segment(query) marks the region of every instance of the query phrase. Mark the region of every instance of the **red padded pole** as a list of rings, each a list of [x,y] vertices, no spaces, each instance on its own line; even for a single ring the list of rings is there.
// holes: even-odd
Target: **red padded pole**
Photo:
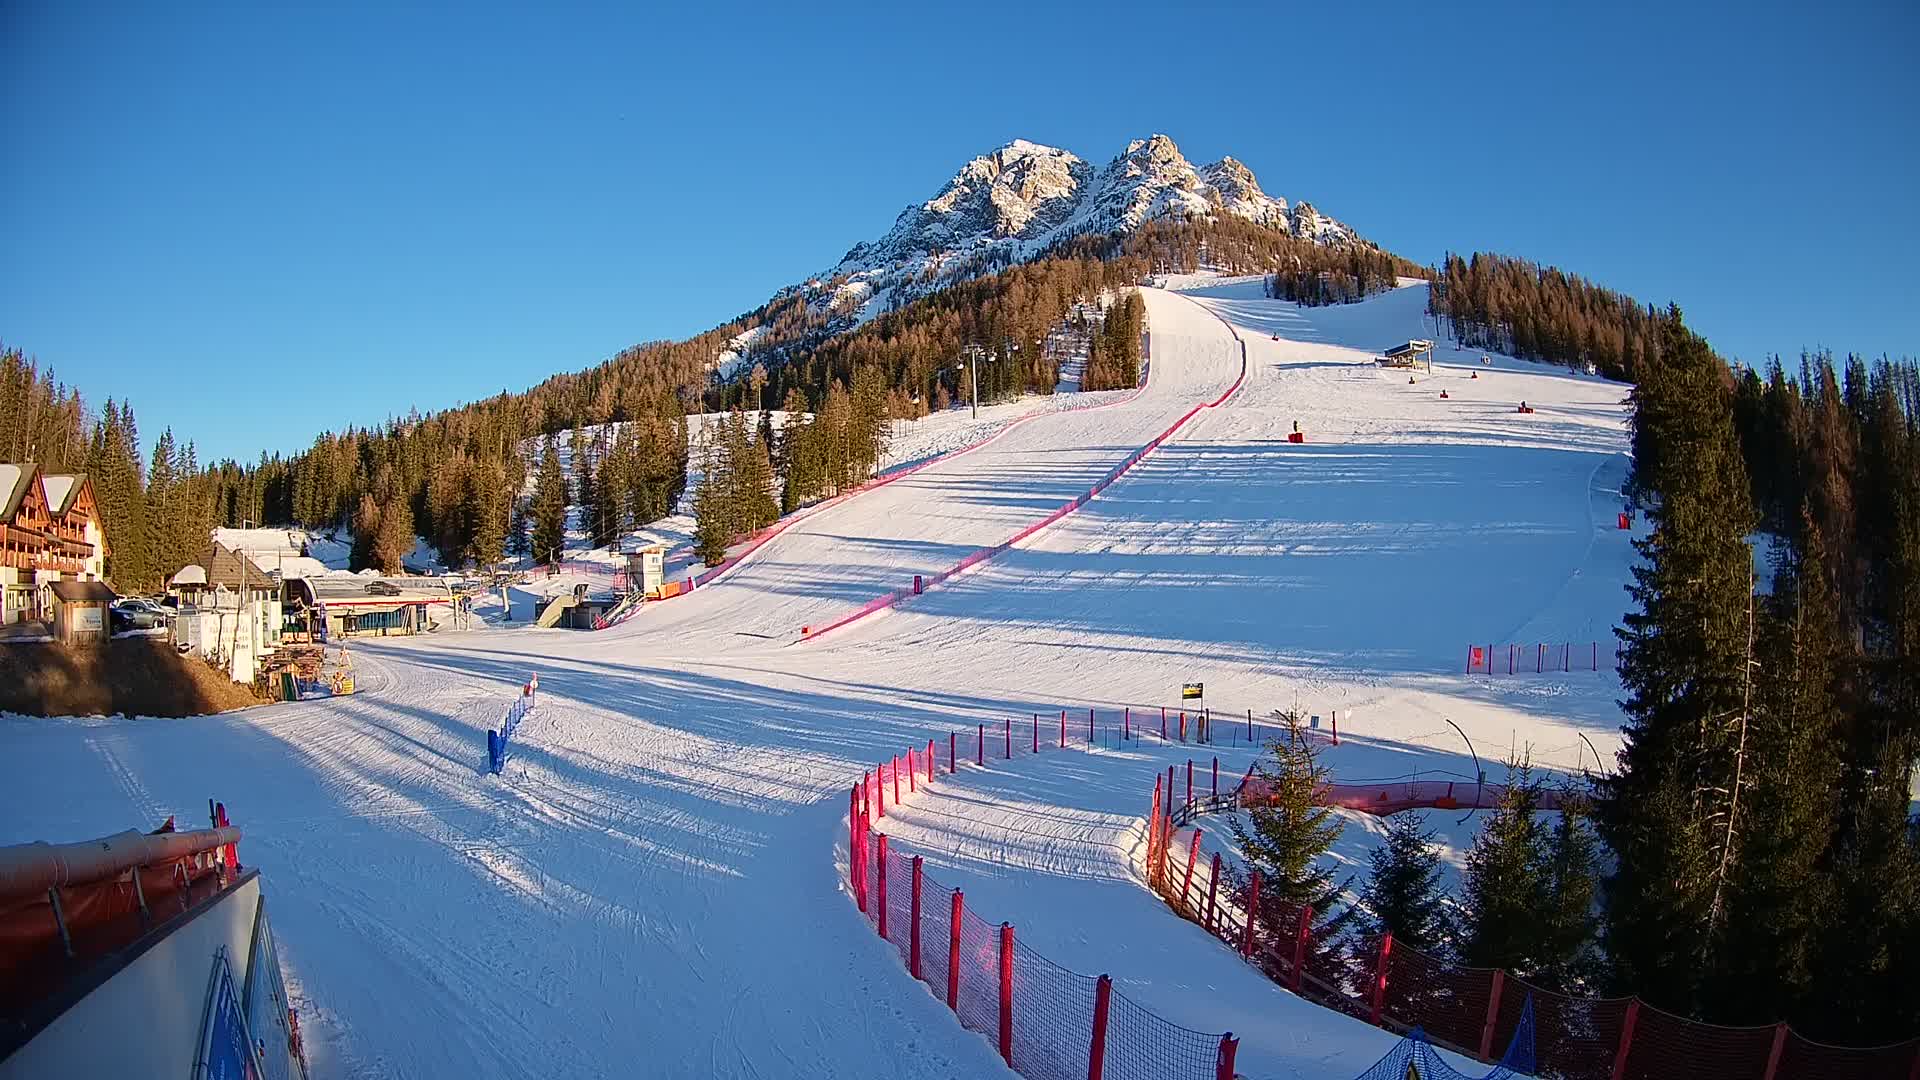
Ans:
[[[914,760],[914,749],[909,747],[907,753],[908,789],[910,793],[917,791],[917,774],[918,770]]]
[[[963,891],[955,889],[951,895],[950,935],[949,946],[948,975],[946,998],[950,1008],[957,1012],[957,999],[960,977],[961,933],[964,915]]]
[[[1234,1080],[1236,1074],[1235,1063],[1239,1041],[1233,1037],[1231,1031],[1221,1035],[1216,1068],[1216,1080]]]
[[[1494,969],[1492,976],[1488,1007],[1485,1014],[1478,1055],[1483,1061],[1489,1058],[1494,1037],[1500,1003],[1504,986],[1504,970]]]
[[[930,783],[934,779],[936,768],[936,755],[935,742],[931,737],[924,757],[926,768],[926,780]]]
[[[1212,855],[1210,870],[1209,884],[1205,912],[1205,926],[1211,932],[1215,931],[1216,919],[1216,906],[1217,894],[1220,872],[1220,853],[1216,852]]]
[[[914,978],[922,979],[922,950],[921,941],[923,874],[923,858],[917,855],[911,861],[911,916],[910,939],[910,971]]]
[[[1297,996],[1302,990],[1306,948],[1311,936],[1313,909],[1311,905],[1302,906],[1296,937],[1292,978],[1292,990]]]
[[[1187,899],[1190,893],[1193,877],[1198,855],[1201,845],[1201,832],[1200,828],[1195,828],[1190,842],[1189,853],[1180,899],[1183,906],[1187,903]]]
[[[896,807],[901,800],[900,787],[900,762],[897,756],[891,761],[892,769],[893,796]]]
[[[1013,1013],[1013,955],[1014,933],[1012,925],[1003,922],[1000,927],[999,942],[999,1044],[1002,1057],[1011,1067],[1012,1061]]]
[[[1187,741],[1187,719],[1184,709],[1180,709],[1178,715],[1178,733],[1180,741],[1184,743]]]
[[[1097,979],[1088,1071],[1088,1080],[1103,1080],[1112,983],[1110,977],[1103,974]]]
[[[877,881],[878,933],[884,940],[888,935],[888,912],[887,893],[888,875],[887,871],[888,861],[887,857],[888,837],[882,832],[877,838],[876,856],[877,860]]]
[[[1629,1001],[1612,1071],[1612,1080],[1623,1080],[1632,1044],[1641,1001],[1636,997]]]
[[[1252,872],[1246,915],[1246,919],[1241,946],[1243,958],[1250,959],[1254,940],[1254,928],[1259,907],[1259,895],[1261,880],[1261,873],[1257,869]]]
[[[1789,1026],[1784,1022],[1780,1022],[1776,1027],[1765,1071],[1762,1080],[1776,1080],[1779,1066],[1783,1054]]]
[[[1391,932],[1383,935],[1376,959],[1376,969],[1372,992],[1371,1015],[1371,1023],[1375,1026],[1380,1026],[1383,1012],[1384,996],[1388,980],[1388,969],[1392,940]]]
[[[877,795],[877,819],[883,819],[886,815],[885,807],[886,805],[884,764],[877,766],[875,772],[875,784]]]

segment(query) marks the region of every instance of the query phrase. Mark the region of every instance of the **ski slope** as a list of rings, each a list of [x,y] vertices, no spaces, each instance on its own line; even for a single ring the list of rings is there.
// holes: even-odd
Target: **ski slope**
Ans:
[[[0,842],[97,835],[224,800],[245,833],[242,860],[261,867],[319,1077],[632,1075],[638,1062],[715,1077],[866,1075],[883,1059],[898,1076],[1006,1076],[995,1052],[909,979],[849,905],[831,863],[850,781],[873,763],[941,731],[1047,710],[1171,702],[1188,679],[1223,709],[1340,711],[1344,745],[1328,759],[1340,779],[1473,774],[1456,722],[1487,760],[1529,743],[1536,759],[1574,768],[1613,748],[1618,686],[1609,672],[1492,680],[1458,673],[1467,641],[1600,638],[1622,608],[1628,548],[1612,522],[1625,439],[1624,387],[1503,360],[1471,380],[1477,357],[1448,354],[1413,385],[1364,364],[1371,350],[1421,333],[1417,287],[1344,308],[1308,310],[1263,299],[1252,283],[1200,278],[1146,293],[1154,353],[1147,387],[1120,405],[1027,418],[983,446],[802,518],[719,581],[605,632],[501,631],[355,643],[362,694],[184,721],[0,719],[0,781],[14,796]],[[1241,965],[1196,954],[1213,946],[1135,885],[1130,836],[1156,770],[1178,749],[1081,754],[942,781],[948,827],[900,837],[941,857],[938,872],[1046,955],[1086,973],[1108,971],[1131,998],[1185,1025],[1242,1035],[1241,1071],[1252,1077],[1352,1076],[1386,1051],[1393,1037],[1295,1001]],[[1093,501],[1005,553],[892,611],[800,645],[798,631],[1006,539],[1086,489],[1197,404],[1217,399],[1242,376],[1232,323],[1248,348],[1246,383]],[[541,704],[522,725],[505,775],[483,775],[484,737],[529,674],[540,675]],[[1338,856],[1363,861],[1368,834],[1349,830]],[[1296,419],[1309,441],[1284,442]]]
[[[1195,405],[1219,397],[1242,375],[1238,345],[1205,307],[1176,293],[1148,292],[1154,356],[1145,388],[1135,395],[1097,408],[1039,414],[1008,426],[986,443],[850,500],[810,513],[719,580],[684,599],[654,606],[612,633],[616,639],[650,648],[676,640],[698,640],[703,652],[792,642],[803,627],[820,625],[877,595],[911,584],[914,574],[930,577],[978,548],[998,543],[1087,489]]]

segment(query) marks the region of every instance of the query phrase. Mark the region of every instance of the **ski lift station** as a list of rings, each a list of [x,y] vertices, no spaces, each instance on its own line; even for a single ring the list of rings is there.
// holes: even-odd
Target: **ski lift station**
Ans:
[[[1423,369],[1431,373],[1434,344],[1431,340],[1413,339],[1387,349],[1376,359],[1376,363],[1383,368],[1402,369]]]

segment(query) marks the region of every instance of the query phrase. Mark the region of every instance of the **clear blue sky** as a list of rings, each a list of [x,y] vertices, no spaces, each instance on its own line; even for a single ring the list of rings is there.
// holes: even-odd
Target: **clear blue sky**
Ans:
[[[255,6],[6,2],[0,5],[0,341],[26,349],[90,398],[131,397],[148,440],[170,425],[212,457],[301,448],[320,430],[446,406],[588,365],[631,343],[710,329],[882,232],[905,204],[930,196],[965,160],[1017,136],[1065,147],[1097,164],[1154,130],[1171,134],[1193,161],[1239,156],[1274,194],[1311,201],[1392,250],[1421,261],[1477,247],[1553,262],[1649,301],[1677,300],[1720,350],[1746,359],[1818,345],[1875,353],[1920,353],[1920,292],[1906,263],[1920,243],[1919,9],[1913,3],[1687,5],[1411,4],[1098,5],[796,5],[733,12],[718,4],[621,5],[537,15],[513,6],[353,5],[271,15]]]

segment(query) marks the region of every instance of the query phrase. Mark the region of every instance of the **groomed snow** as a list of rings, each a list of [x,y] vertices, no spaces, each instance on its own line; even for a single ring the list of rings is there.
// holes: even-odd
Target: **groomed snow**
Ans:
[[[1434,376],[1383,375],[1364,363],[1375,348],[1422,334],[1423,289],[1406,289],[1345,308],[1303,310],[1262,298],[1252,282],[1185,281],[1186,292],[1147,291],[1154,368],[1148,389],[1121,405],[1035,416],[981,448],[806,517],[721,581],[601,633],[447,634],[353,644],[361,694],[181,722],[0,720],[0,780],[15,796],[0,841],[67,840],[202,812],[209,794],[226,802],[244,833],[242,859],[262,868],[317,1076],[626,1075],[640,1062],[717,1077],[867,1075],[881,1059],[899,1076],[1006,1076],[993,1050],[911,980],[846,899],[832,865],[850,781],[864,768],[937,732],[1055,709],[1172,703],[1183,680],[1203,680],[1217,709],[1340,711],[1344,745],[1327,759],[1341,778],[1472,771],[1456,722],[1486,760],[1531,743],[1537,759],[1572,768],[1614,748],[1618,685],[1609,672],[1490,679],[1459,674],[1468,641],[1599,639],[1625,604],[1626,535],[1612,527],[1625,435],[1624,387],[1503,359],[1488,369],[1443,349]],[[1249,1077],[1353,1076],[1394,1041],[1267,987],[1143,893],[1123,844],[1169,751],[1073,755],[949,780],[957,835],[1039,837],[992,850],[918,833],[943,877],[1052,958],[1089,974],[1106,970],[1133,999],[1191,1027],[1240,1034]],[[1217,398],[1240,374],[1239,347],[1216,312],[1242,328],[1251,365],[1246,386],[1077,514],[901,609],[800,646],[796,631],[1005,538],[1074,496],[1196,404]],[[502,777],[483,775],[484,733],[530,673],[542,688]],[[1341,857],[1362,860],[1367,842],[1349,831]],[[1297,418],[1309,441],[1283,441]]]

